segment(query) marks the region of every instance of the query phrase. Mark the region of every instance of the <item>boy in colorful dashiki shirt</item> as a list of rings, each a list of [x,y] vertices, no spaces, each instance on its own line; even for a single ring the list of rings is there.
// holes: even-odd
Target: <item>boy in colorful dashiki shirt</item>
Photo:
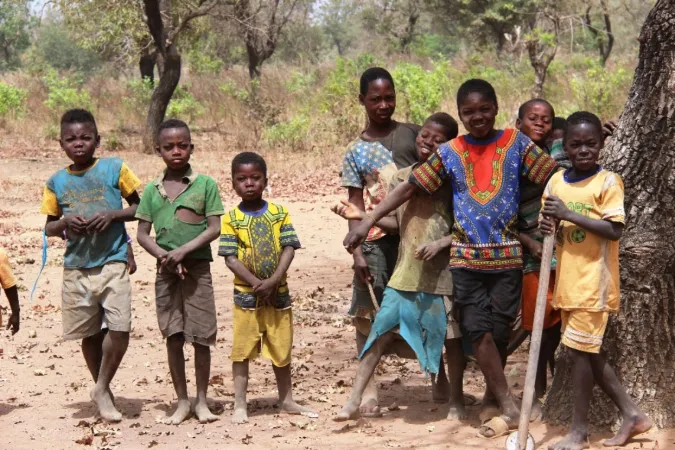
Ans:
[[[344,241],[345,248],[352,249],[364,239],[370,226],[380,218],[411,198],[418,191],[433,193],[447,183],[452,185],[454,224],[449,266],[452,271],[455,301],[460,310],[462,328],[471,340],[474,354],[486,379],[487,386],[496,397],[503,415],[494,418],[481,427],[480,433],[488,438],[504,433],[517,426],[520,412],[509,390],[503,370],[511,324],[517,314],[522,289],[522,248],[518,239],[517,218],[521,175],[539,184],[545,183],[557,167],[555,162],[526,136],[514,129],[498,130],[494,128],[498,107],[495,91],[487,81],[472,79],[460,86],[457,96],[459,117],[469,134],[461,136],[440,147],[436,153],[413,171],[408,183],[403,183],[390,193],[362,223],[348,234]]]
[[[140,199],[136,191],[141,182],[119,158],[95,158],[94,153],[100,142],[95,120],[90,112],[79,109],[66,111],[61,120],[60,145],[73,163],[68,167],[59,170],[49,178],[44,189],[41,212],[47,215],[45,230],[47,236],[61,236],[67,231],[62,290],[62,307],[64,339],[69,340],[81,339],[84,358],[96,384],[91,394],[102,418],[110,422],[119,422],[123,416],[115,407],[109,386],[127,349],[131,324],[131,286],[127,269],[128,248],[124,222],[133,220]],[[130,205],[123,209],[122,199]]]
[[[234,189],[242,200],[238,206],[225,214],[222,220],[220,241],[218,254],[225,257],[226,266],[234,273],[233,340],[231,356],[235,390],[234,411],[232,421],[238,424],[248,422],[246,397],[249,374],[249,361],[261,354],[272,361],[279,394],[279,406],[282,411],[292,414],[302,414],[318,417],[314,412],[295,403],[292,396],[291,361],[291,352],[293,340],[293,320],[290,295],[286,279],[288,269],[300,244],[286,208],[280,205],[266,202],[261,196],[267,185],[267,170],[265,160],[257,153],[246,152],[236,155],[232,162],[232,180]]]
[[[574,395],[574,415],[570,430],[563,440],[549,446],[549,450],[563,450],[588,448],[588,411],[594,385],[599,385],[620,410],[624,421],[616,435],[602,444],[606,447],[624,446],[629,439],[650,429],[653,423],[634,403],[601,353],[601,347],[610,312],[617,312],[620,306],[619,251],[619,240],[622,234],[625,220],[623,183],[619,175],[603,169],[596,163],[604,143],[602,125],[597,116],[587,112],[577,112],[568,117],[564,137],[564,146],[573,168],[556,173],[549,182],[544,191],[541,226],[542,232],[549,234],[555,231],[555,222],[560,222],[557,234],[557,251],[558,265],[553,305],[562,310],[562,342],[568,349],[573,361],[572,380]]]

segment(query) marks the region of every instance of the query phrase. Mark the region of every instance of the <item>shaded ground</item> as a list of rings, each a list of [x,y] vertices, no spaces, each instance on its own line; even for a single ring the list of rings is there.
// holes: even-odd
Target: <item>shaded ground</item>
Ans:
[[[170,449],[265,448],[422,448],[503,449],[504,439],[488,440],[477,437],[477,407],[470,408],[471,420],[462,424],[445,421],[447,406],[432,403],[428,379],[420,373],[418,363],[390,357],[377,368],[383,406],[394,405],[384,418],[338,425],[331,420],[348,397],[356,365],[353,340],[354,330],[346,318],[351,288],[350,258],[340,244],[347,226],[327,209],[340,198],[337,183],[337,170],[311,171],[301,156],[270,156],[271,199],[288,206],[303,244],[289,272],[290,287],[295,296],[295,336],[293,370],[296,398],[320,412],[318,420],[280,415],[273,405],[276,397],[274,378],[269,362],[260,360],[252,364],[249,399],[250,423],[239,427],[230,423],[233,391],[228,353],[232,338],[231,329],[232,277],[221,259],[213,263],[219,325],[218,345],[213,351],[210,402],[220,421],[202,426],[194,418],[177,427],[157,423],[173,407],[174,395],[167,366],[163,341],[157,327],[154,309],[154,261],[135,244],[139,270],[133,277],[133,329],[129,349],[112,386],[125,419],[114,427],[95,423],[87,391],[92,385],[77,343],[61,341],[60,288],[63,244],[55,240],[50,242],[48,263],[31,306],[28,294],[39,268],[43,217],[38,213],[43,183],[52,172],[68,163],[55,151],[18,158],[16,153],[6,151],[0,171],[0,244],[9,252],[21,286],[22,330],[13,338],[4,330],[0,336],[0,425],[3,448],[30,449],[116,448],[121,449],[163,448]],[[236,204],[229,185],[230,154],[196,153],[194,166],[217,179],[227,209]],[[123,152],[122,156],[143,181],[150,181],[162,168],[159,158]],[[661,449],[675,448],[675,433],[653,431],[626,448],[654,448],[658,439]],[[525,368],[525,353],[518,353],[505,369],[511,385],[520,392]],[[532,430],[537,442],[543,445],[560,438],[564,430],[536,423]],[[482,378],[474,366],[466,371],[465,390],[477,396],[482,392]],[[192,350],[186,350],[190,394],[194,395]],[[611,434],[593,435],[595,449]],[[128,229],[135,237],[135,224]]]

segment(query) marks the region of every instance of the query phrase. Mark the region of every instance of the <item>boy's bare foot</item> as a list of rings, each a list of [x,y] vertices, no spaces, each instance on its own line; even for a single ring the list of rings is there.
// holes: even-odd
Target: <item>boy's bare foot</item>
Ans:
[[[235,403],[233,414],[231,421],[235,424],[241,424],[248,423],[247,407],[246,404],[242,405],[238,405]]]
[[[98,393],[95,387],[90,394],[91,399],[98,407],[100,417],[107,422],[118,422],[122,420],[122,415],[115,407],[113,403],[108,390],[107,389]]]
[[[450,386],[448,381],[445,375],[436,377],[432,375],[432,398],[435,403],[447,403],[450,399]]]
[[[493,396],[489,395],[485,395],[481,402],[481,409],[479,415],[480,423],[484,423],[495,417],[499,416],[501,413],[501,409],[498,402]]]
[[[532,404],[532,406],[530,414],[530,422],[533,422],[541,418],[542,414],[542,404],[540,400],[535,398]]]
[[[357,420],[360,416],[360,410],[358,405],[354,402],[350,400],[345,405],[338,414],[333,420],[339,422],[350,420]]]
[[[629,419],[624,419],[620,429],[614,437],[603,442],[603,446],[607,447],[624,446],[628,440],[637,435],[647,432],[652,428],[653,424],[649,418],[643,413],[639,413],[639,414]]]
[[[213,422],[219,420],[219,417],[213,414],[210,410],[205,402],[197,402],[194,407],[194,412],[198,419],[200,423],[208,423]]]
[[[468,418],[465,408],[463,394],[459,401],[455,400],[450,400],[450,408],[448,412],[447,419],[448,420],[460,421],[465,420]]]
[[[587,434],[571,430],[563,439],[555,443],[548,446],[548,450],[580,450],[590,448]]]
[[[377,417],[381,416],[381,413],[377,398],[369,398],[367,399],[364,397],[359,407],[359,411],[361,416],[366,417]]]
[[[280,410],[288,414],[299,415],[303,415],[308,417],[317,418],[319,414],[308,408],[302,406],[292,400],[287,400],[282,403],[278,404]]]
[[[178,400],[177,407],[174,413],[167,421],[168,424],[177,425],[181,423],[189,417],[191,413],[191,408],[190,401],[186,399],[182,400]]]

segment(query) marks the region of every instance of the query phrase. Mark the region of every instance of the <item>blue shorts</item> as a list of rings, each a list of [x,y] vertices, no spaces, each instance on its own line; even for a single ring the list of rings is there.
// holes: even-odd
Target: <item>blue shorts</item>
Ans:
[[[377,313],[369,335],[360,357],[366,352],[379,337],[398,327],[400,335],[415,352],[423,371],[438,374],[443,347],[446,337],[447,319],[442,295],[401,291],[388,287],[384,291],[381,308]]]

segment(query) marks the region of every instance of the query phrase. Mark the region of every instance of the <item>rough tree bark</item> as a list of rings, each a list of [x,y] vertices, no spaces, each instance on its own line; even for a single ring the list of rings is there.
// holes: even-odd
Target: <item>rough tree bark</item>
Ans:
[[[615,135],[605,150],[604,167],[622,175],[625,185],[626,226],[621,243],[621,312],[610,320],[603,347],[611,364],[629,393],[659,427],[675,426],[675,357],[675,226],[675,100],[675,26],[675,0],[659,0],[648,16],[641,32],[639,61],[627,102]],[[544,419],[556,423],[569,422],[572,412],[572,391],[569,362],[564,356],[558,360],[554,381],[546,402]],[[591,420],[598,426],[615,426],[619,419],[617,409],[597,387],[591,406]]]

